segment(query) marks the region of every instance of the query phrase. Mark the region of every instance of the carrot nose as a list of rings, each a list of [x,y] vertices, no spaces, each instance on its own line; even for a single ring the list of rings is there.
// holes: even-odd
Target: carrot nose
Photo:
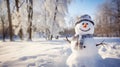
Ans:
[[[84,23],[83,28],[86,28],[87,26],[87,24],[85,24]]]

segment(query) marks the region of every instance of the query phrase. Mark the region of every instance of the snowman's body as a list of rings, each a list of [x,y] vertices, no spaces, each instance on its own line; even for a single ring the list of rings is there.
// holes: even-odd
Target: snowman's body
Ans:
[[[80,41],[82,37],[82,35],[86,35],[86,37],[84,39],[83,46],[84,44],[85,48],[76,49],[75,47],[77,46],[75,45],[77,41],[77,40],[72,40],[71,42],[71,46],[70,44],[72,52],[70,56],[68,57],[67,61],[67,65],[70,67],[96,67],[95,63],[99,55],[98,54],[97,48],[94,40],[92,34],[93,36],[94,30],[94,24],[90,23],[90,21],[82,21],[76,25],[75,28],[75,32],[76,32],[75,36],[79,35],[78,39]],[[83,28],[84,23],[85,24],[87,24],[87,27]]]

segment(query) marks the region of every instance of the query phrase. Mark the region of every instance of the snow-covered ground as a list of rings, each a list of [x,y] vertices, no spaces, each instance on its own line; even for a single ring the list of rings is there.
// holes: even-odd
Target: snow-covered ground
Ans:
[[[66,60],[70,54],[71,52],[70,48],[68,44],[64,39],[65,38],[61,38],[57,40],[47,41],[45,39],[41,38],[42,39],[26,42],[28,41],[24,41],[20,42],[22,41],[8,42],[10,41],[4,42],[0,42],[0,67],[69,67],[66,64]],[[97,44],[98,43],[99,43],[105,39],[105,42],[107,45],[100,46],[98,47],[99,51],[99,53],[103,59],[100,60],[96,63],[98,67],[119,67],[120,65],[120,38],[106,38],[108,37],[104,38],[96,37],[95,39]]]

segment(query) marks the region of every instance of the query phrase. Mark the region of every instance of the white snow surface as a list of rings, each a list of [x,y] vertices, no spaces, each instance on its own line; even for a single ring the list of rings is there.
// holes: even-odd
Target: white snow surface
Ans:
[[[23,42],[19,41],[12,42],[6,41],[8,42],[2,42],[1,40],[0,45],[0,67],[69,67],[66,65],[66,61],[68,57],[71,53],[71,49],[70,48],[69,43],[67,43],[64,39],[66,38],[61,38],[57,40],[47,41],[44,39],[42,38],[38,39],[40,40],[36,39],[33,41],[21,41]],[[109,43],[110,38],[109,38],[104,42],[108,45],[103,46],[99,46],[98,48],[99,50],[98,52],[102,58],[101,60],[97,61],[96,60],[97,67],[119,67],[120,65],[120,38],[115,38],[111,41]],[[96,42],[96,43],[100,43],[104,38],[103,39],[101,38],[95,38]],[[87,62],[90,59],[86,59]]]

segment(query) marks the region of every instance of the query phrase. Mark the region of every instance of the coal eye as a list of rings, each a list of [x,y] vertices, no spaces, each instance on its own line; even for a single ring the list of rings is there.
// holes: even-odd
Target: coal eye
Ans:
[[[84,23],[81,24],[84,25]]]
[[[88,25],[88,23],[85,24]]]

